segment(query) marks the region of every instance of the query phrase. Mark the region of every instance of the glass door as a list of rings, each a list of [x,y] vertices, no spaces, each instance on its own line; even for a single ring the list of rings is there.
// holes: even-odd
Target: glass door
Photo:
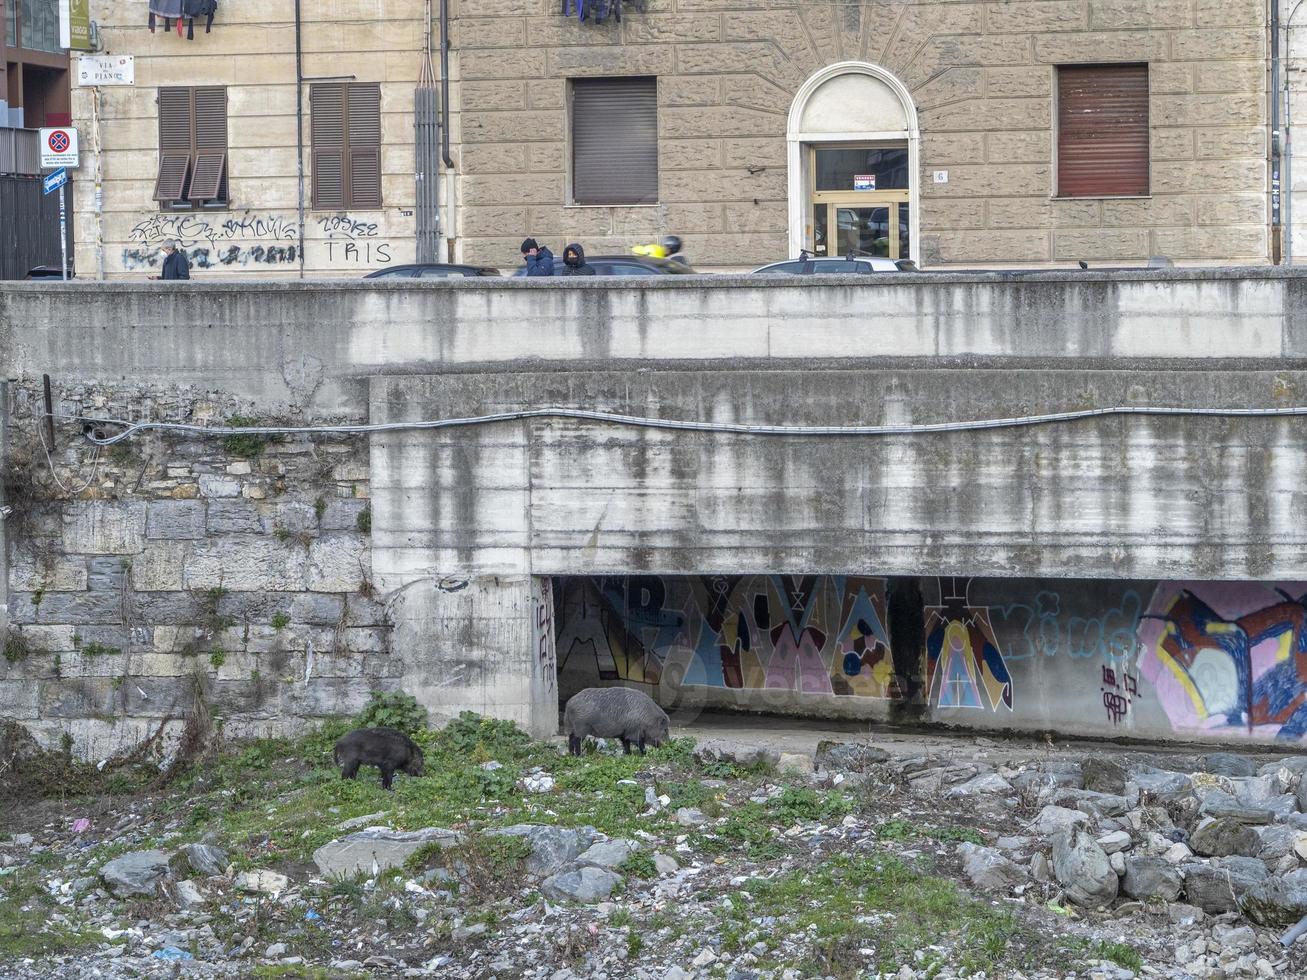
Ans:
[[[911,236],[906,144],[867,145],[810,146],[810,169],[813,185],[807,247],[814,255],[822,257],[873,256],[897,259],[911,256]]]
[[[860,198],[852,200],[820,200],[813,203],[813,238],[811,250],[815,255],[825,257],[872,256],[896,259],[910,256],[909,208],[906,202],[888,201],[881,203],[871,203]]]

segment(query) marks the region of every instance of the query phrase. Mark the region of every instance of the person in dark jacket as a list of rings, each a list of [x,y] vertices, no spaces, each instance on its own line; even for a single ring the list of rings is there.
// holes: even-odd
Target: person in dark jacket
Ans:
[[[560,274],[564,276],[592,276],[596,274],[594,268],[587,264],[582,246],[576,242],[565,246],[563,256],[564,268]]]
[[[190,280],[189,263],[184,253],[179,251],[174,241],[169,240],[164,243],[163,250],[165,254],[161,275],[153,278],[165,280]]]
[[[552,276],[554,272],[554,261],[552,252],[546,247],[539,246],[534,238],[526,238],[521,245],[521,251],[525,258],[527,271],[526,276]]]

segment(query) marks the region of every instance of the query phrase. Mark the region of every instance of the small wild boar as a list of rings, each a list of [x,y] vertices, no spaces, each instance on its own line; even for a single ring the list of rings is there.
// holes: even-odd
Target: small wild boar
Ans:
[[[379,727],[353,730],[340,738],[334,745],[333,756],[335,763],[341,767],[342,779],[354,779],[360,766],[364,764],[377,766],[381,771],[383,788],[391,790],[394,773],[400,771],[412,776],[422,776],[424,772],[424,758],[422,750],[403,732],[393,728]]]
[[[586,689],[573,696],[565,707],[564,726],[568,739],[569,752],[579,756],[586,736],[621,739],[625,754],[630,754],[633,742],[643,756],[647,742],[659,747],[669,736],[669,718],[647,694],[630,688],[613,687]]]

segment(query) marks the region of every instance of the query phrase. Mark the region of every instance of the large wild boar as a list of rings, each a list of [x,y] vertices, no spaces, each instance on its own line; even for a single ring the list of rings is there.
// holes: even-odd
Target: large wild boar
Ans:
[[[341,767],[342,779],[354,779],[360,766],[366,764],[378,767],[381,771],[383,788],[391,790],[394,773],[400,771],[412,776],[422,776],[424,772],[424,757],[421,748],[402,732],[394,728],[379,727],[353,730],[340,738],[334,745],[333,756],[335,763]]]
[[[586,736],[621,739],[625,754],[630,754],[633,742],[643,756],[647,742],[659,747],[669,736],[669,718],[647,694],[628,688],[588,688],[570,698],[564,711],[564,727],[568,738],[569,752],[579,756]]]

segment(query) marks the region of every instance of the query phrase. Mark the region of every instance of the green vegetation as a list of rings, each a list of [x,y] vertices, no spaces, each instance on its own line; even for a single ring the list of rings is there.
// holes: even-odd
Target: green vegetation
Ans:
[[[372,525],[372,510],[369,502],[358,514],[356,520],[356,526],[359,531],[363,533],[370,533]]]
[[[272,629],[280,631],[290,624],[290,619],[289,615],[283,612],[278,612],[273,615],[270,622]]]
[[[76,929],[59,923],[55,915],[59,908],[42,884],[37,866],[33,866],[29,873],[11,875],[0,879],[0,958],[8,961],[14,958],[69,953],[103,942],[103,935],[88,929]]]
[[[224,437],[222,441],[224,451],[230,455],[245,459],[252,459],[261,455],[269,444],[281,441],[281,435],[261,435],[252,433],[250,434],[233,434]],[[227,418],[227,426],[233,428],[257,428],[265,424],[256,418],[235,414]]]
[[[945,842],[968,842],[981,845],[985,844],[985,838],[977,831],[971,828],[959,827],[935,827],[919,824],[905,819],[897,818],[882,823],[874,830],[878,839],[888,841],[904,841],[916,839],[930,839]]]
[[[314,512],[316,520],[320,523],[327,509],[327,504],[326,500],[323,496],[319,496],[315,499],[314,506]]]
[[[634,853],[621,863],[617,870],[623,875],[644,879],[651,879],[657,877],[657,872],[652,855],[645,850],[641,850]]]
[[[85,643],[79,648],[82,655],[87,657],[104,656],[115,656],[123,654],[121,648],[107,645],[96,642]]]
[[[210,651],[209,660],[211,666],[215,670],[223,666],[226,661],[226,653],[222,648],[215,648]]]
[[[359,727],[388,727],[397,729],[411,735],[424,728],[427,722],[427,710],[419,705],[415,697],[403,692],[394,692],[372,691],[369,703],[358,716],[357,723]]]
[[[32,654],[33,650],[30,643],[20,630],[14,627],[7,628],[3,646],[3,655],[5,660],[11,664],[27,659]]]

